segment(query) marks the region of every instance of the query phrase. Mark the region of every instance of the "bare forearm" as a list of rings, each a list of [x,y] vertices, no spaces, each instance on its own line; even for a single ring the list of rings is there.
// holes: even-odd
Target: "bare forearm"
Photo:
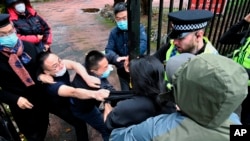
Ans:
[[[80,88],[76,88],[74,94],[73,93],[74,97],[81,99],[95,99],[96,97],[96,92],[91,90],[84,89]]]
[[[89,74],[88,75],[87,71],[83,65],[79,63],[75,63],[74,67],[73,65],[74,68],[73,68],[76,72],[78,74],[86,81],[88,80]]]

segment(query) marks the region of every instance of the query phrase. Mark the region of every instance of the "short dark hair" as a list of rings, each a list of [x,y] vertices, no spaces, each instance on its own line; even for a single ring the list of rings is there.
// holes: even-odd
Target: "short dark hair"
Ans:
[[[99,67],[98,64],[102,59],[106,57],[102,52],[95,50],[90,51],[86,56],[85,59],[85,67],[88,72],[92,69],[96,70]]]
[[[114,7],[114,13],[115,15],[120,12],[128,10],[127,9],[127,4],[123,2],[121,2],[117,3]]]
[[[49,52],[42,52],[40,53],[39,53],[36,59],[36,60],[38,67],[37,71],[36,72],[37,77],[38,76],[43,73],[45,68],[44,67],[44,62],[48,57],[48,56],[53,53]]]
[[[39,69],[44,70],[45,68],[44,67],[44,63],[46,59],[47,59],[50,54],[54,54],[50,52],[42,52],[38,54],[37,58],[37,62]]]

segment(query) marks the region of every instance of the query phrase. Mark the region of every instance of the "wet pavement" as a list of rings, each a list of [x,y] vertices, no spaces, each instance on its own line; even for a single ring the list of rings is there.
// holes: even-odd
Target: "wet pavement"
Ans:
[[[37,11],[39,15],[43,17],[51,27],[52,29],[53,38],[52,51],[58,54],[61,58],[65,58],[73,60],[80,62],[83,62],[86,53],[91,50],[96,49],[102,51],[105,47],[107,43],[109,32],[112,27],[106,25],[101,22],[102,18],[100,17],[98,13],[91,13],[83,12],[82,8],[83,9],[88,8],[96,8],[100,9],[104,8],[105,4],[113,5],[113,0],[52,0],[54,1],[32,3],[33,7]],[[76,141],[74,130],[72,127],[54,115],[50,115],[50,124],[47,136],[46,141]],[[102,141],[100,134],[96,131],[93,128],[89,127],[89,135],[90,141]],[[109,79],[116,89],[119,89],[118,80],[115,72],[112,72],[111,76]],[[153,0],[153,6],[159,6],[159,0]],[[168,6],[168,0],[164,0],[164,6]]]
[[[83,12],[82,8],[83,9],[88,8],[95,8],[100,9],[104,8],[105,4],[113,5],[113,0],[53,0],[46,2],[40,2],[32,3],[33,8],[37,11],[39,15],[45,19],[52,29],[53,41],[51,48],[53,52],[57,54],[62,58],[74,60],[82,63],[87,52],[94,49],[102,51],[105,47],[107,43],[108,37],[111,27],[101,23],[102,18],[99,15],[99,13],[93,13]],[[72,127],[54,115],[50,115],[50,124],[47,136],[46,141],[76,141],[74,130]],[[93,129],[94,128],[89,127],[89,135],[90,141],[102,141],[100,134]],[[111,83],[118,90],[120,89],[117,77],[115,71],[113,71],[109,79]],[[159,5],[159,0],[154,0],[152,5]],[[74,74],[72,72],[71,79]]]
[[[53,36],[53,42],[51,48],[53,52],[58,54],[62,58],[71,59],[82,63],[84,59],[85,53],[93,49],[104,50],[105,46],[107,42],[109,32],[111,27],[108,28],[106,25],[101,24],[100,17],[98,13],[86,13],[81,9],[88,8],[95,8],[102,9],[106,3],[112,5],[112,0],[55,0],[53,1],[38,3],[32,3],[33,8],[37,11],[39,15],[43,17],[51,27]],[[70,125],[61,120],[57,117],[53,115],[50,115],[50,124],[47,135],[46,141],[76,141],[74,130]],[[88,126],[89,128],[89,135],[90,141],[102,141],[100,134],[92,128]],[[117,80],[114,72],[111,81],[116,82]],[[116,87],[119,88],[119,86]]]

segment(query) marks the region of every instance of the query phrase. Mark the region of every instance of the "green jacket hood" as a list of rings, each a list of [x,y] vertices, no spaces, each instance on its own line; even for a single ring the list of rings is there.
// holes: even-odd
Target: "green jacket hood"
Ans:
[[[173,76],[173,80],[174,94],[175,101],[180,108],[182,112],[195,121],[200,124],[207,127],[214,128],[220,126],[229,116],[242,102],[246,96],[248,91],[247,89],[248,85],[248,76],[246,70],[241,66],[230,59],[220,55],[208,54],[202,54],[193,58],[186,63],[181,66]]]

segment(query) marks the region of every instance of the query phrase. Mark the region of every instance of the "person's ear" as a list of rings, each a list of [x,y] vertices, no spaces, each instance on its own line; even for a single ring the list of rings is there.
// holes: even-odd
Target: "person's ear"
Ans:
[[[43,70],[43,73],[49,75],[50,75],[50,72],[46,70]]]
[[[203,36],[201,35],[203,35],[201,31],[197,31],[196,33],[195,31],[195,36],[197,41],[200,41],[198,40],[202,39]]]
[[[199,32],[198,31],[196,32],[195,33],[196,38],[199,38],[200,36]]]
[[[91,69],[90,68],[90,72],[95,73],[95,70]]]
[[[204,31],[202,30],[200,30],[196,32],[195,35],[197,38],[202,38],[204,33]]]
[[[91,69],[90,68],[90,72],[96,75],[98,75],[98,74],[97,70]]]

